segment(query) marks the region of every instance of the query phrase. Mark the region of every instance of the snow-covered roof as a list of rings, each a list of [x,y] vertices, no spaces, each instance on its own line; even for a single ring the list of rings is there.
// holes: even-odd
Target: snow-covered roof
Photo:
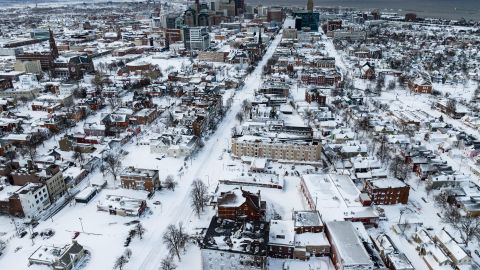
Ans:
[[[356,231],[351,222],[345,221],[333,221],[326,224],[328,233],[332,242],[332,244],[337,252],[337,255],[340,261],[341,260],[344,267],[350,266],[351,267],[359,266],[372,265],[373,267],[373,263],[370,258],[370,257],[358,236]]]
[[[328,240],[325,234],[326,233],[321,232],[319,233],[308,233],[296,234],[295,237],[295,246],[305,247],[306,246],[330,246],[330,242]]]
[[[294,244],[295,237],[294,224],[293,220],[271,220],[270,223],[269,241],[269,245],[276,245],[293,246]]]

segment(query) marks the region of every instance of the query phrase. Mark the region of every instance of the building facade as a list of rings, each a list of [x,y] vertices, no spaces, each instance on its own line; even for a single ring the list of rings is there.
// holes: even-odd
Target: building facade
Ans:
[[[122,172],[120,176],[122,188],[131,189],[141,190],[145,190],[149,192],[153,192],[160,187],[160,182],[158,172],[157,170],[141,169],[136,168],[132,167],[126,167]]]
[[[183,30],[184,37],[183,35],[184,45],[186,50],[197,50],[202,51],[208,49],[210,46],[210,36],[206,27],[185,27]]]
[[[396,204],[400,203],[403,204],[407,204],[408,200],[410,187],[403,182],[399,180],[395,179],[379,179],[377,180],[369,180],[365,181],[365,189],[369,195],[373,203],[377,205],[385,205]]]
[[[310,162],[319,161],[322,147],[320,142],[312,140],[284,141],[274,141],[255,138],[241,137],[235,137],[237,138],[232,138],[231,147],[233,154],[238,157],[247,156],[281,160],[308,161]]]

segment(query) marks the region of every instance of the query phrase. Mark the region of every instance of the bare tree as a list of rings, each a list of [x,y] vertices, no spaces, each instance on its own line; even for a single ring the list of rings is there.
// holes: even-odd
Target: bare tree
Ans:
[[[311,123],[314,117],[314,114],[312,110],[310,109],[306,109],[305,111],[305,115],[307,122],[308,127]]]
[[[458,232],[463,243],[467,246],[470,242],[476,238],[478,241],[480,238],[480,220],[479,218],[466,215],[463,215],[460,210],[460,209],[453,205],[451,206],[447,206],[445,209],[442,220],[449,225]]]
[[[27,143],[23,149],[23,154],[28,156],[28,158],[32,161],[34,161],[37,155],[37,144],[30,142],[31,143]]]
[[[184,231],[182,223],[178,223],[178,227],[172,224],[168,226],[162,238],[164,243],[167,247],[171,256],[175,256],[175,254],[178,258],[180,262],[181,259],[180,254],[181,249],[186,247],[188,236]]]
[[[361,116],[355,120],[354,127],[359,130],[366,131],[369,129],[369,117],[367,116]]]
[[[124,252],[124,254],[125,258],[129,260],[131,258],[132,254],[132,250],[128,248],[126,248]]]
[[[436,205],[442,209],[447,209],[445,208],[449,207],[448,201],[448,197],[447,193],[443,192],[442,192],[435,196],[434,197],[434,201]]]
[[[382,162],[387,163],[390,158],[390,153],[391,149],[389,147],[387,143],[387,139],[385,135],[381,135],[380,138],[376,139],[379,144],[379,146],[377,150],[377,156]]]
[[[174,263],[173,258],[172,256],[166,256],[166,257],[162,259],[161,263],[160,270],[175,270],[177,267],[178,266]]]
[[[244,101],[243,99],[242,105],[242,109],[244,113],[248,112],[252,109],[252,105],[250,101],[246,99]]]
[[[146,230],[143,225],[140,222],[136,224],[135,229],[136,234],[141,238],[139,239],[143,239],[143,236]]]
[[[428,197],[433,189],[433,185],[428,183],[425,184],[425,190]]]
[[[202,211],[203,213],[204,208],[208,201],[208,191],[207,187],[202,180],[198,179],[197,179],[192,182],[192,189],[190,193],[192,206],[193,206],[195,212],[199,218]]]
[[[409,170],[408,164],[406,164],[405,159],[398,155],[396,155],[391,161],[389,168],[394,177],[401,180],[405,180],[408,178]]]
[[[244,116],[242,112],[238,112],[235,116],[236,119],[240,124],[243,123],[244,119]]]
[[[72,157],[75,161],[77,161],[81,164],[83,164],[84,160],[84,157],[82,152],[80,148],[80,147],[76,146],[78,147],[74,147],[73,151],[75,152],[73,154]]]
[[[112,175],[115,185],[116,180],[121,168],[121,164],[120,157],[118,154],[114,154],[113,152],[108,152],[103,158],[104,168],[106,172]]]
[[[103,89],[104,83],[104,78],[105,74],[101,72],[97,71],[95,74],[94,79],[93,77],[92,84],[97,88],[95,89],[99,90]]]
[[[452,99],[449,99],[447,102],[446,106],[446,110],[449,115],[451,115],[455,114],[456,110],[456,100]]]
[[[168,175],[165,180],[165,187],[170,190],[175,191],[175,189],[178,183],[174,180],[174,176],[172,175]]]
[[[115,261],[113,269],[117,269],[122,270],[125,265],[126,264],[128,263],[128,259],[123,255],[122,255],[118,257]]]
[[[387,88],[389,90],[394,90],[396,87],[396,81],[393,80],[389,82]]]

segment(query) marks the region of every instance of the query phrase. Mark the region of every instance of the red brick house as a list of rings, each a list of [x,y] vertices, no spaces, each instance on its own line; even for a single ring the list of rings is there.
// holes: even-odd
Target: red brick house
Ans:
[[[217,206],[218,206],[217,212],[217,216],[221,218],[235,220],[239,219],[254,220],[263,220],[264,218],[266,206],[266,201],[261,201],[260,190],[257,194],[246,191],[239,188],[236,188],[228,192],[223,193],[218,200]]]
[[[327,96],[317,89],[310,89],[305,92],[305,98],[306,102],[310,103],[312,102],[316,102],[320,105],[318,106],[325,106],[326,104],[326,98]]]

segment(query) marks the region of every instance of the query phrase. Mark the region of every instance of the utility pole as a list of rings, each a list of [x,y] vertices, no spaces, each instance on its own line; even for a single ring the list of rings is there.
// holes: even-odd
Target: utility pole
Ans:
[[[82,219],[83,218],[79,217],[80,224],[81,226],[82,232],[86,232],[84,230]]]

